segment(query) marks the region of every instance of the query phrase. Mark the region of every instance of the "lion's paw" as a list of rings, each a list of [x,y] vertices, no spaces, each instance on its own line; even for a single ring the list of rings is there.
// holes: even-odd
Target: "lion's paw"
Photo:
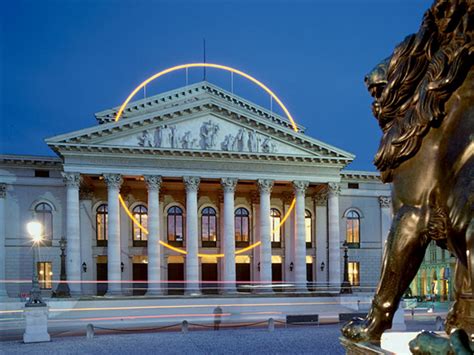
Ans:
[[[368,330],[370,322],[366,319],[360,318],[354,318],[344,325],[341,330],[342,334],[347,338],[356,342],[361,342],[373,340],[368,334]]]

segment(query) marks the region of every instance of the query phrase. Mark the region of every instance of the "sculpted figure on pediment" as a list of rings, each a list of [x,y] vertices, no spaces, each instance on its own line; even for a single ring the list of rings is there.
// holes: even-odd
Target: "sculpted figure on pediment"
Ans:
[[[251,152],[258,152],[259,138],[257,135],[256,131],[253,130],[249,132],[248,143],[248,150]]]
[[[202,149],[210,149],[214,147],[215,147],[217,139],[217,133],[219,130],[219,125],[214,123],[210,120],[206,122],[205,122],[201,125],[200,132],[201,141],[200,139],[200,145]]]
[[[235,140],[235,139],[232,134],[227,134],[229,135],[226,135],[223,141],[222,143],[221,141],[221,149],[225,151],[233,151]]]
[[[152,147],[154,146],[152,138],[149,132],[147,131],[143,131],[141,135],[141,136],[138,137],[138,145],[142,147]]]
[[[176,132],[176,126],[171,126],[165,125],[156,128],[154,135],[154,146],[160,148],[174,148],[178,146],[178,138]]]
[[[197,139],[193,139],[191,135],[191,131],[186,131],[181,139],[181,148],[186,149],[191,149],[195,147],[197,143]]]
[[[261,147],[263,152],[266,153],[275,153],[276,151],[276,145],[272,140],[270,137],[265,137],[264,142],[263,140],[262,145]]]

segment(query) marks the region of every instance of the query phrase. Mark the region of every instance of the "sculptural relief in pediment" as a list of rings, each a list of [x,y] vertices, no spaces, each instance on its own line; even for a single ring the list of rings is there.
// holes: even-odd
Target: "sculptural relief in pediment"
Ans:
[[[265,136],[253,130],[242,127],[235,126],[233,130],[226,129],[226,135],[220,134],[221,129],[220,124],[211,119],[201,122],[197,130],[184,130],[179,129],[182,125],[163,125],[151,130],[146,130],[138,134],[137,139],[138,146],[145,147],[187,149],[214,150],[218,150],[240,152],[254,152],[273,153],[277,152],[277,145],[270,136]]]

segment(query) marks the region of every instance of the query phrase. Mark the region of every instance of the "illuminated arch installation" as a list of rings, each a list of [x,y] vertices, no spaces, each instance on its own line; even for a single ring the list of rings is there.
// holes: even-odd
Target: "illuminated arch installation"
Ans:
[[[289,111],[283,103],[272,90],[255,78],[237,69],[219,64],[209,63],[189,63],[172,67],[159,72],[153,75],[144,81],[134,89],[120,107],[115,118],[116,123],[121,118],[127,105],[141,89],[151,82],[160,77],[175,71],[191,68],[200,68],[205,67],[218,69],[237,74],[249,80],[267,92],[279,105],[291,123],[292,127],[295,132],[299,132],[297,126]],[[148,234],[148,230],[144,227],[136,220],[131,212],[126,205],[120,194],[119,196],[119,201],[127,214],[133,221],[144,233]],[[290,206],[290,207],[276,229],[278,229],[283,225],[293,209],[295,205],[295,200],[294,198]],[[186,255],[186,251],[182,249],[174,247],[160,240],[159,243],[171,250]],[[256,247],[262,243],[260,241],[235,252],[236,255],[243,253]],[[198,254],[199,257],[205,256],[224,257],[224,254]],[[275,232],[273,229],[272,234]]]

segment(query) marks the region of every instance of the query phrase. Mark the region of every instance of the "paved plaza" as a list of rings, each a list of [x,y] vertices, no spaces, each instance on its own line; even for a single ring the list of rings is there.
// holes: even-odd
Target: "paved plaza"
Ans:
[[[84,332],[52,334],[52,341],[48,343],[24,344],[20,341],[6,341],[0,343],[0,354],[23,354],[27,353],[52,355],[57,354],[100,354],[104,353],[123,354],[146,354],[150,353],[173,354],[244,354],[252,353],[265,354],[277,354],[281,353],[292,354],[345,354],[339,342],[340,330],[342,323],[337,324],[326,324],[318,326],[294,326],[286,328],[278,326],[270,333],[265,327],[224,329],[217,331],[210,329],[198,330],[190,328],[189,332],[184,334],[179,331],[162,331],[154,333],[119,333],[107,334],[99,331],[92,340],[86,339]],[[432,317],[421,317],[417,320],[407,320],[407,331],[424,330],[434,330],[434,321]]]
[[[343,350],[339,343],[339,325],[324,325],[320,326],[308,326],[293,328],[277,328],[273,333],[263,328],[255,329],[230,329],[217,331],[209,330],[197,330],[186,333],[176,332],[141,333],[114,335],[99,335],[88,341],[84,336],[78,337],[55,337],[50,343],[30,344],[24,344],[18,341],[0,343],[1,352],[8,354],[19,354],[28,353],[53,355],[54,354],[101,354],[105,353],[122,354],[147,354],[151,353],[172,354],[234,354],[255,353],[260,354],[293,353],[344,354]]]

